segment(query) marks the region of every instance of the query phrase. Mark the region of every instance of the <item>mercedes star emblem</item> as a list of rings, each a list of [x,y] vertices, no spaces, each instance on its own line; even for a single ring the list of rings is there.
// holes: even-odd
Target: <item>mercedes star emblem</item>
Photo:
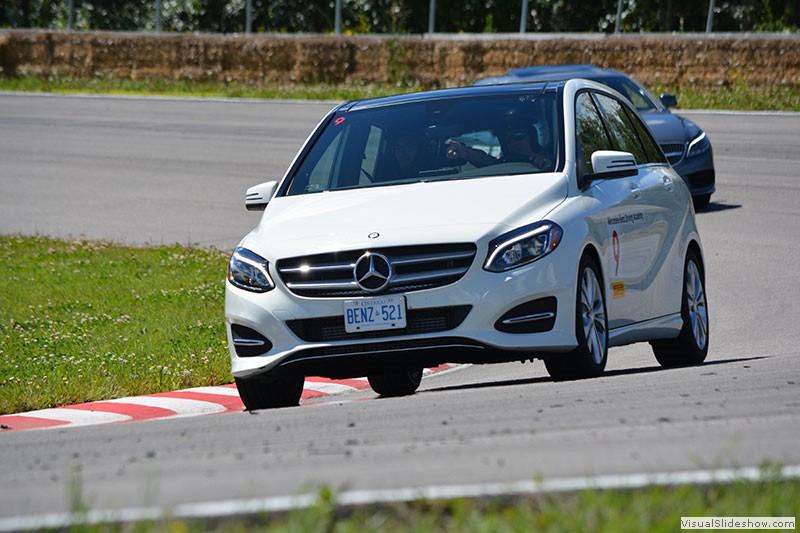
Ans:
[[[366,252],[357,261],[354,268],[354,277],[357,284],[360,288],[368,292],[379,292],[385,289],[389,283],[393,273],[391,264],[386,256],[376,253]]]

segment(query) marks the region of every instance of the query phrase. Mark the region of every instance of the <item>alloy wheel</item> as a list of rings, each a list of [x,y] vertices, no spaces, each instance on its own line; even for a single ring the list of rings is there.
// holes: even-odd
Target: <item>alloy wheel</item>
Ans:
[[[581,284],[581,310],[584,335],[588,349],[594,362],[599,365],[605,356],[607,348],[607,342],[606,319],[602,288],[593,269],[585,268],[582,275]]]

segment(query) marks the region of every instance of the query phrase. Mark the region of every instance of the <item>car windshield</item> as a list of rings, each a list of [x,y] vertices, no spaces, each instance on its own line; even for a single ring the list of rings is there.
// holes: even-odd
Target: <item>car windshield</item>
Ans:
[[[656,109],[656,106],[642,89],[630,80],[623,77],[612,77],[599,80],[603,83],[609,86],[627,98],[640,112],[648,111]]]
[[[508,96],[489,96],[440,99],[391,105],[369,105],[338,113],[333,117],[295,171],[286,194],[293,195],[425,181],[466,179],[515,174],[534,174],[555,171],[559,141],[559,116],[555,94],[520,95]]]

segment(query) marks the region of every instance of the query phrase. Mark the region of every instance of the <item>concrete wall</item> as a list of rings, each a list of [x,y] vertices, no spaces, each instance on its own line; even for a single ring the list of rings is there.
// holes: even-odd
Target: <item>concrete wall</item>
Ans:
[[[708,87],[736,83],[759,87],[777,84],[800,85],[800,38],[795,35],[649,35],[616,37],[597,35],[531,35],[523,39],[513,36],[354,36],[348,37],[263,34],[249,36],[234,35],[146,34],[100,32],[7,31],[0,34],[0,67],[3,75],[54,75],[83,78],[101,77],[182,79],[212,81],[299,83],[346,83],[350,84],[416,82],[428,87],[447,87],[469,84],[479,77],[501,74],[510,68],[536,64],[589,63],[625,71],[649,85]]]

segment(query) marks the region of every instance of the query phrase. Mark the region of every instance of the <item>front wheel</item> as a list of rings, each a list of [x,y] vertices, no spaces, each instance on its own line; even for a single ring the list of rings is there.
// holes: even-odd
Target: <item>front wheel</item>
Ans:
[[[392,397],[410,395],[414,393],[420,385],[423,373],[423,369],[417,369],[371,375],[368,376],[368,381],[373,391],[381,396],[388,397]]]
[[[700,261],[695,253],[690,250],[687,255],[685,265],[681,309],[683,324],[680,334],[676,339],[652,341],[651,345],[657,361],[664,367],[695,365],[702,363],[707,356],[709,339],[709,321],[705,287],[705,280]]]
[[[575,324],[578,347],[569,353],[545,358],[545,365],[550,376],[555,380],[566,380],[596,377],[602,374],[606,365],[608,345],[608,324],[604,292],[600,271],[595,262],[590,256],[585,256],[580,262],[576,299],[576,313]]]
[[[263,409],[297,406],[302,395],[304,383],[304,376],[273,376],[265,377],[259,376],[251,378],[235,378],[236,385],[245,407],[248,411]]]

